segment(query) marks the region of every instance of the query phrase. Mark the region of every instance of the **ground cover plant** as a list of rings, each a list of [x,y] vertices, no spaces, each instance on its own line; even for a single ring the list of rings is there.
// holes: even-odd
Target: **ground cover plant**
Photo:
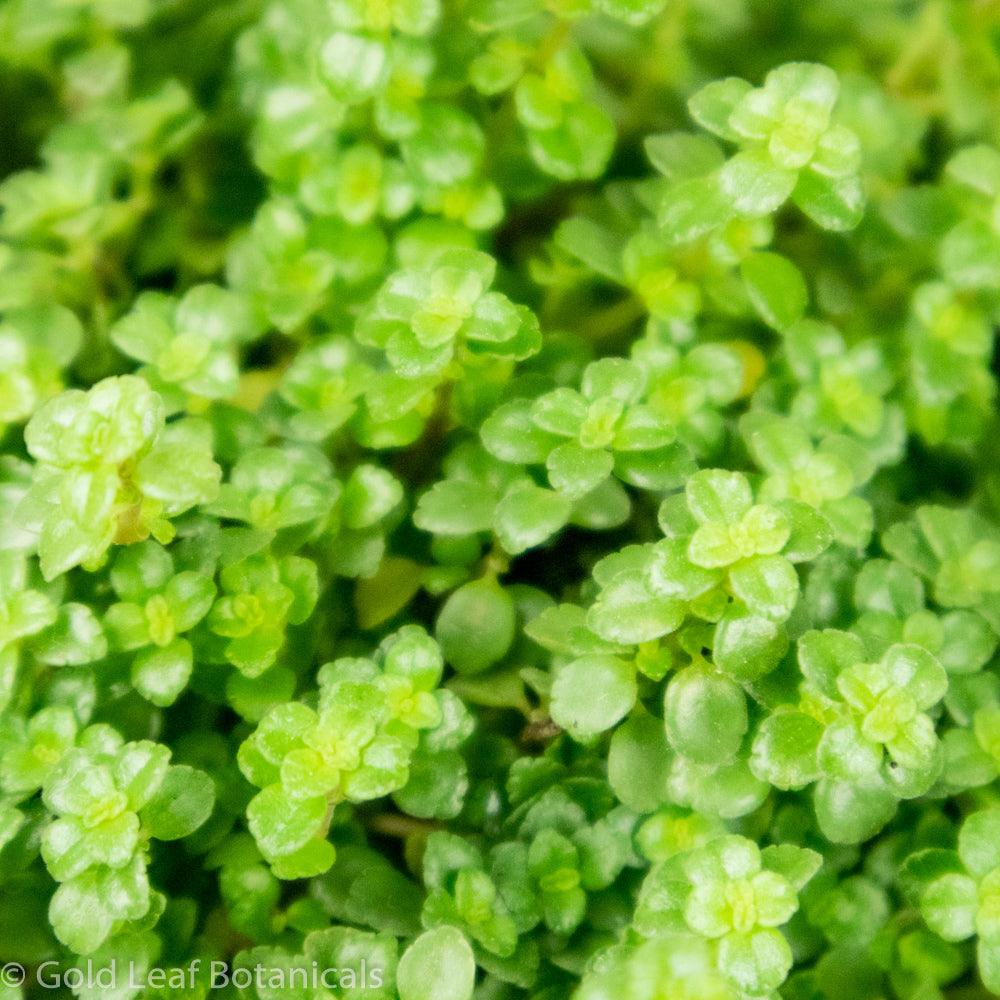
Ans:
[[[1000,431],[995,334],[1000,317],[1000,5],[981,0],[0,0],[0,1000],[72,995],[88,1000],[972,1000],[1000,994]]]

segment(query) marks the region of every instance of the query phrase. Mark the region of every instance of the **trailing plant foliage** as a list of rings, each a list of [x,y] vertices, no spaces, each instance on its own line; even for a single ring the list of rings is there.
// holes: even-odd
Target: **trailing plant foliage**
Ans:
[[[950,0],[881,3],[634,0],[0,0],[0,88],[7,114],[0,170],[0,965],[26,969],[25,984],[0,978],[0,1000],[44,995],[39,968],[129,968],[115,1000],[362,1000],[938,1000],[1000,993],[1000,500],[995,334],[1000,316],[1000,14],[993,3]],[[316,984],[308,970],[361,971],[378,976]],[[101,993],[84,979],[67,987],[83,1000]]]

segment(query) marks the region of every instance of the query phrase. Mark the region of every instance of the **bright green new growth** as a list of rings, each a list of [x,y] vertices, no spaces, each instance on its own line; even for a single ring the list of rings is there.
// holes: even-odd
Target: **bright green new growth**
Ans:
[[[153,901],[146,869],[145,846],[150,839],[172,841],[188,836],[206,821],[213,808],[215,789],[207,775],[190,767],[169,765],[170,751],[162,745],[147,741],[123,743],[114,731],[97,725],[80,734],[78,746],[66,748],[42,782],[42,801],[55,818],[41,830],[41,855],[51,876],[60,884],[49,903],[49,918],[58,939],[76,953],[87,954],[99,947],[117,928],[142,919],[149,911]]]
[[[344,658],[324,665],[318,673],[319,695],[315,708],[296,702],[273,706],[238,752],[239,766],[248,780],[262,789],[247,806],[247,822],[260,850],[280,877],[296,878],[323,873],[333,863],[335,852],[326,835],[334,809],[340,801],[361,802],[384,797],[407,786],[411,765],[429,750],[452,749],[469,734],[463,707],[438,689],[444,663],[437,645],[418,626],[408,626],[385,640],[373,659]]]
[[[212,458],[208,429],[196,422],[176,422],[166,427],[162,401],[143,379],[133,376],[104,379],[88,392],[68,390],[44,405],[33,415],[25,431],[25,445],[36,464],[32,484],[18,508],[18,522],[25,530],[37,534],[37,551],[43,574],[48,580],[79,564],[91,569],[100,567],[111,544],[127,544],[153,536],[163,543],[171,541],[175,531],[169,519],[216,497],[221,471]]]
[[[234,348],[240,342],[252,339],[257,333],[252,315],[243,299],[229,291],[210,285],[201,285],[191,289],[176,303],[166,296],[148,292],[137,298],[133,312],[118,323],[111,334],[112,342],[125,354],[150,367],[146,373],[152,385],[161,387],[166,394],[180,389],[195,396],[211,398],[228,398],[236,393],[239,374]],[[177,405],[183,409],[184,403],[182,396]]]
[[[811,850],[785,845],[770,847],[761,852],[754,843],[734,835],[711,840],[708,844],[674,856],[651,871],[642,887],[636,913],[636,929],[640,935],[653,938],[664,931],[687,931],[711,941],[714,963],[724,979],[740,994],[752,996],[766,995],[782,984],[792,964],[792,949],[778,928],[787,923],[798,909],[797,894],[821,866],[822,858]]]
[[[1000,326],[1000,15],[990,2],[782,3],[639,0],[0,0],[0,96],[7,111],[0,174],[0,1000],[42,1000],[41,970],[119,970],[112,1000],[629,1000],[973,1000],[1000,992],[1000,425],[996,333]],[[91,1000],[107,990],[81,981],[61,992]]]
[[[451,928],[443,927],[426,932],[413,942],[401,958],[397,974],[397,983],[401,1000],[469,1000],[473,994],[475,975],[475,961],[471,948],[463,935]]]
[[[528,357],[538,350],[540,337],[534,317],[525,307],[518,307],[502,294],[488,291],[495,273],[495,263],[488,255],[468,249],[444,249],[419,269],[399,271],[391,276],[375,297],[370,310],[357,326],[356,337],[362,345],[382,349],[394,373],[408,379],[439,375],[457,355],[460,361],[464,352],[517,359]]]
[[[697,123],[727,141],[736,143],[741,149],[720,169],[717,180],[720,191],[737,213],[754,217],[775,211],[789,197],[821,227],[836,230],[852,228],[860,222],[864,196],[857,175],[861,159],[859,139],[851,130],[830,120],[840,88],[835,74],[827,67],[795,62],[771,71],[758,89],[735,77],[708,85],[691,98],[688,106]]]
[[[984,985],[993,992],[1000,989],[1000,931],[997,914],[1000,903],[1000,858],[997,851],[997,834],[1000,829],[1000,812],[994,807],[969,814],[958,832],[957,849],[930,848],[912,855],[907,861],[907,873],[912,879],[920,911],[931,930],[950,942],[962,941],[975,935],[977,939],[977,958]]]

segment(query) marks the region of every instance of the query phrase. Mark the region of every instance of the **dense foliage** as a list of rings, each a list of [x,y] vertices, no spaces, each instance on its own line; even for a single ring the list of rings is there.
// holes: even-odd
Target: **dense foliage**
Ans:
[[[932,1000],[1000,994],[1000,428],[995,338],[1000,306],[1000,6],[983,0],[0,0],[0,741],[0,1000],[53,995],[40,970],[129,967],[113,986],[67,978],[61,996],[189,1000]],[[285,974],[319,968],[353,973],[318,985]]]

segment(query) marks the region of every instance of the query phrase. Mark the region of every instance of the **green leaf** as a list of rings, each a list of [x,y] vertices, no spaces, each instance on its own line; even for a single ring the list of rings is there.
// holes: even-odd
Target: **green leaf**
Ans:
[[[724,161],[722,151],[716,142],[710,138],[681,131],[648,135],[643,141],[643,148],[653,167],[670,180],[700,177],[717,169]]]
[[[100,623],[93,611],[88,606],[78,603],[68,603],[60,607],[55,621],[38,636],[34,644],[36,656],[44,663],[61,666],[91,663],[103,658],[107,652],[107,641]]]
[[[682,540],[668,539],[655,544],[647,570],[649,584],[654,592],[662,596],[692,600],[706,593],[720,582],[721,573],[693,564],[688,558],[687,547]]]
[[[625,645],[645,642],[675,631],[684,620],[686,608],[682,601],[652,593],[643,578],[622,572],[603,588],[587,614],[587,626],[599,637],[609,642]]]
[[[765,471],[773,473],[791,473],[807,465],[813,453],[811,441],[805,429],[791,420],[763,411],[752,411],[741,418],[740,425],[753,458]]]
[[[815,798],[816,816],[821,830],[826,837],[835,844],[856,844],[867,840],[879,831],[892,817],[896,811],[896,800],[889,790],[878,787],[862,787],[847,781],[832,779],[823,779],[816,787]]]
[[[904,862],[901,871],[901,879],[907,890],[915,888],[918,894],[932,882],[946,874],[964,874],[964,868],[956,850],[941,848],[926,848],[909,855]]]
[[[113,918],[105,905],[102,895],[103,886],[97,870],[91,869],[60,885],[52,897],[48,913],[53,930],[61,942],[78,954],[84,955],[94,951],[105,941],[113,925]]]
[[[720,764],[732,759],[738,751],[748,726],[746,698],[741,688],[727,677],[696,667],[689,667],[672,677],[665,693],[664,719],[670,743],[676,751],[701,763]]]
[[[691,451],[684,444],[674,443],[646,451],[620,451],[615,454],[614,474],[627,484],[643,490],[661,492],[679,488],[696,469]]]
[[[787,498],[776,505],[784,516],[790,530],[790,535],[781,552],[791,563],[809,562],[815,559],[832,544],[834,537],[833,531],[827,519],[818,511],[806,503]]]
[[[497,498],[494,492],[488,485],[464,480],[450,479],[438,482],[428,491],[421,496],[413,516],[414,523],[424,530],[437,534],[455,536],[490,530]]]
[[[475,983],[476,965],[472,949],[463,934],[454,927],[443,926],[427,931],[410,944],[400,959],[396,977],[400,1000],[471,1000]]]
[[[764,151],[750,151],[735,154],[720,170],[719,177],[721,189],[738,214],[753,217],[771,214],[783,205],[795,189],[797,177],[795,172],[777,167]]]
[[[481,439],[488,452],[503,461],[513,463],[537,463],[544,462],[552,448],[560,442],[560,437],[550,432],[533,417],[541,401],[548,397],[542,396],[533,406],[527,401],[518,400],[498,406],[484,421],[480,430]]]
[[[740,989],[752,995],[766,994],[780,986],[785,979],[792,964],[791,948],[782,934],[774,929],[766,928],[747,934],[732,932],[721,939],[719,950],[719,965],[722,972]]]
[[[98,867],[92,868],[61,884],[53,895],[49,908],[49,918],[57,937],[75,953],[81,955],[91,954],[103,944],[117,921],[136,921],[145,916],[150,906],[150,889],[143,859],[137,856],[129,864],[118,870]]]
[[[995,994],[1000,992],[1000,940],[993,938],[980,938],[977,943],[977,963],[980,977],[986,989]]]
[[[573,660],[559,670],[553,683],[551,710],[553,720],[578,740],[587,740],[610,728],[627,715],[635,702],[637,692],[634,666],[625,661],[611,656],[594,654]]]
[[[755,775],[780,789],[795,789],[804,787],[818,778],[817,748],[824,729],[815,718],[794,710],[778,711],[764,718],[753,740],[750,765]]]
[[[667,190],[659,206],[658,221],[664,235],[671,243],[682,244],[694,241],[725,225],[734,214],[729,200],[721,189],[717,176],[691,179],[674,185]]]
[[[930,929],[947,941],[961,941],[973,935],[976,929],[976,914],[979,904],[977,884],[974,879],[960,873],[951,873],[934,880],[924,890],[920,898],[920,910]]]
[[[865,659],[864,647],[860,639],[851,633],[830,629],[820,631],[809,631],[800,638],[798,645],[798,660],[804,676],[823,693],[832,698],[840,697],[836,680],[842,672]]]
[[[4,805],[0,810],[0,851],[13,840],[22,827],[25,821],[25,815],[11,805]]]
[[[336,859],[336,850],[333,844],[326,840],[313,839],[291,853],[271,860],[271,869],[277,878],[287,880],[310,878],[323,874],[330,869]]]
[[[190,835],[205,823],[212,811],[215,800],[215,787],[208,775],[187,765],[176,765],[169,768],[157,792],[144,806],[140,815],[145,827],[153,838],[165,841],[180,839]]]
[[[183,639],[176,639],[166,647],[143,650],[136,656],[131,669],[132,684],[141,695],[153,704],[162,707],[173,704],[187,685],[193,671],[193,653],[190,643]]]
[[[619,647],[600,638],[587,626],[587,614],[583,608],[570,604],[560,604],[546,609],[526,623],[525,632],[528,637],[547,649],[559,652],[580,655],[592,652],[620,652]]]
[[[596,273],[619,283],[624,282],[621,260],[624,242],[619,234],[582,216],[572,216],[559,223],[553,235],[553,241],[559,248],[585,264]]]
[[[392,556],[383,559],[374,575],[357,583],[354,602],[358,617],[359,626],[363,629],[372,629],[394,617],[415,597],[424,581],[425,568],[413,560]]]
[[[804,279],[799,269],[785,257],[775,253],[759,251],[750,254],[741,262],[740,269],[750,300],[760,317],[771,327],[780,333],[802,318],[808,304],[808,293]]]
[[[665,0],[597,0],[595,5],[598,10],[630,26],[640,26],[646,23],[660,13],[665,5]]]
[[[493,528],[500,542],[508,553],[515,555],[541,544],[547,540],[565,525],[570,515],[571,507],[569,499],[554,491],[539,487],[527,481],[522,481],[511,487],[497,504],[493,517]]]
[[[602,173],[612,153],[616,137],[616,131],[613,123],[604,110],[594,103],[582,103],[575,104],[557,127],[543,130],[527,129],[528,150],[539,169],[560,180],[594,179]]]
[[[793,202],[811,219],[823,229],[836,232],[848,231],[858,226],[864,216],[865,198],[861,184],[857,177],[828,177],[811,170],[801,172],[792,195]]]
[[[947,235],[941,245],[939,257],[942,270],[950,282],[958,288],[1000,288],[1000,236],[984,221],[969,219],[958,223]]]
[[[667,784],[671,753],[661,721],[655,717],[637,709],[628,719],[616,728],[611,740],[608,753],[608,782],[618,798],[623,804],[640,814],[651,813],[668,800]]]
[[[950,159],[946,166],[946,173],[957,182],[991,198],[1000,194],[1000,161],[996,149],[988,145],[973,145],[960,150]]]
[[[427,103],[422,110],[420,127],[401,144],[404,160],[421,180],[429,184],[443,186],[453,185],[471,176],[478,168],[483,157],[484,139],[482,131],[474,120],[458,108],[442,104]]]
[[[485,577],[466,584],[451,594],[439,613],[435,626],[435,637],[447,662],[461,674],[473,674],[481,672],[503,659],[513,643],[517,622],[514,602],[508,591],[501,587],[494,579]]]
[[[778,844],[765,847],[761,852],[762,863],[765,869],[777,873],[787,880],[797,891],[801,891],[805,886],[821,868],[824,859],[816,851],[791,844]]]
[[[429,819],[452,819],[460,813],[469,787],[469,780],[465,762],[461,754],[454,750],[443,750],[435,752],[418,753],[410,763],[409,778],[405,786],[393,794],[394,800],[408,815]]]
[[[1000,866],[1000,808],[989,808],[972,814],[966,818],[959,832],[958,849],[961,860],[971,874],[980,878]]]
[[[568,442],[556,447],[549,455],[546,462],[550,483],[557,491],[575,499],[582,497],[600,485],[611,473],[614,463],[611,453],[598,449],[585,449],[575,442]]]
[[[724,614],[716,629],[713,650],[714,663],[724,672],[741,681],[755,681],[774,669],[782,659],[788,647],[788,639],[781,625],[734,603]]]
[[[701,524],[719,522],[727,524],[737,521],[751,508],[752,496],[746,477],[739,473],[716,469],[698,471],[688,479],[685,489],[688,505],[696,520]]]
[[[738,563],[729,570],[729,580],[734,596],[743,602],[751,612],[778,621],[785,620],[792,612],[799,596],[799,583],[797,574],[792,564],[781,555],[760,555]]]
[[[905,689],[919,709],[929,709],[942,698],[948,689],[948,678],[935,657],[921,646],[909,643],[902,643],[891,646],[880,661],[887,677],[894,684]]]
[[[271,785],[261,791],[252,799],[247,808],[248,826],[262,852],[267,858],[278,858],[292,854],[305,846],[307,842],[320,832],[327,813],[327,801],[321,796],[299,799],[291,799],[279,785]]]
[[[166,746],[148,741],[140,741],[127,744],[120,750],[114,763],[114,778],[116,787],[127,796],[129,809],[138,810],[148,803],[160,791],[169,772],[170,751]]]
[[[383,44],[378,40],[340,31],[330,36],[320,50],[319,63],[321,74],[335,96],[346,102],[357,103],[374,94],[382,84],[388,69],[387,53]]]
[[[727,77],[708,84],[695,93],[688,101],[688,109],[694,120],[704,128],[730,141],[736,142],[739,137],[728,124],[730,116],[735,108],[753,88],[747,81],[736,77]]]

